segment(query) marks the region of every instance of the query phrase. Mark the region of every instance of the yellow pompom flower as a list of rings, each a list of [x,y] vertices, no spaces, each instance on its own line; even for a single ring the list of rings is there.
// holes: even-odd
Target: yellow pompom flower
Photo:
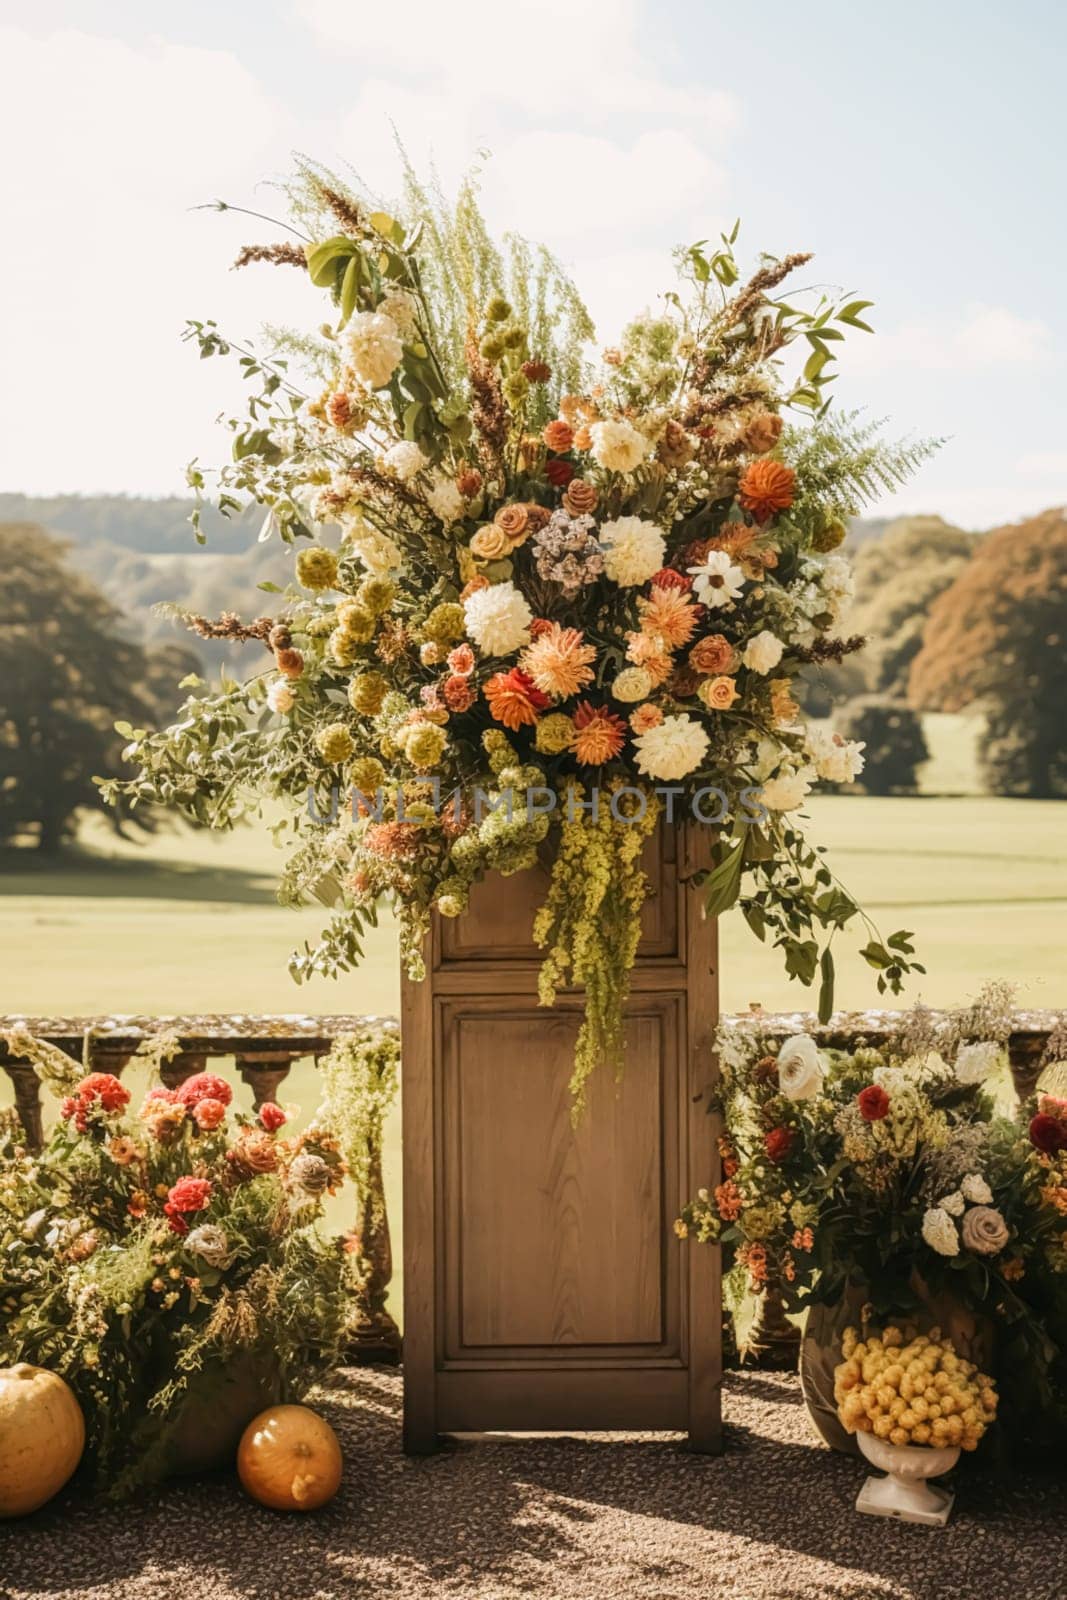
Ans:
[[[342,723],[336,723],[318,731],[315,736],[315,745],[323,759],[330,764],[340,764],[349,759],[354,750],[354,742],[348,728]]]
[[[335,586],[338,566],[337,558],[333,551],[319,545],[299,551],[296,560],[296,578],[303,587],[315,591],[327,590]]]
[[[412,765],[422,770],[432,769],[439,761],[445,747],[446,737],[441,728],[433,724],[419,722],[404,730],[399,735],[405,755]]]
[[[349,683],[348,694],[349,704],[356,710],[367,716],[376,715],[381,707],[389,686],[383,676],[376,672],[367,672],[355,675]]]

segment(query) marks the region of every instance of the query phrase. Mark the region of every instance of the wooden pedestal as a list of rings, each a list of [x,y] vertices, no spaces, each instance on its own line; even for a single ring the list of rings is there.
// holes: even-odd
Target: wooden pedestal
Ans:
[[[567,1088],[583,1003],[579,991],[562,995],[553,1009],[537,1006],[536,981],[540,958],[529,933],[547,881],[539,871],[480,885],[464,920],[434,922],[426,981],[403,984],[404,1349],[405,1449],[432,1451],[440,1433],[497,1430],[685,1430],[696,1450],[716,1451],[720,1444],[721,1320],[718,1251],[677,1241],[672,1225],[682,1205],[717,1172],[716,1120],[707,1114],[717,1002],[715,925],[700,918],[700,894],[684,887],[707,831],[666,829],[648,847],[653,883],[628,1011],[627,1064],[620,1083],[605,1068],[590,1083],[587,1112],[575,1130]]]

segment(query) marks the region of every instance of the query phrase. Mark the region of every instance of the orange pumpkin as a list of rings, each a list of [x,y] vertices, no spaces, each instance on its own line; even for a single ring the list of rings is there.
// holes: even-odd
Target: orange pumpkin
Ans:
[[[237,1465],[241,1483],[250,1496],[269,1508],[286,1511],[307,1511],[319,1508],[335,1496],[341,1481],[343,1460],[338,1438],[328,1423],[309,1408],[298,1405],[278,1405],[261,1412],[246,1428],[238,1448]]]
[[[81,1408],[71,1389],[58,1375],[22,1362],[10,1368],[0,1369],[0,1519],[21,1516],[36,1510],[56,1494],[70,1478],[79,1463],[85,1444],[85,1427]]]

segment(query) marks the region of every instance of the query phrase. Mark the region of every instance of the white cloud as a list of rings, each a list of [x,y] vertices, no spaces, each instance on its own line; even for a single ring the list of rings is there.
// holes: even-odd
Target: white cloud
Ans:
[[[734,125],[737,105],[730,93],[670,82],[653,67],[643,36],[652,17],[651,8],[637,0],[515,0],[503,6],[496,0],[409,0],[401,7],[358,5],[349,0],[297,0],[297,10],[325,46],[353,55],[365,71],[387,71],[391,77],[423,79],[455,89],[458,97],[477,105],[496,103],[542,122],[564,114],[570,127],[585,126],[607,114],[700,121],[709,135]]]
[[[1017,461],[1017,471],[1024,475],[1038,477],[1058,477],[1067,482],[1067,450],[1052,450],[1040,452],[1028,452]]]
[[[1041,320],[1023,318],[1006,307],[972,303],[955,323],[906,323],[866,341],[857,341],[850,347],[850,364],[856,372],[876,373],[901,365],[929,371],[959,371],[1011,365],[1034,366],[1050,359],[1051,332]]]
[[[159,492],[179,485],[182,463],[197,450],[218,454],[211,418],[233,393],[219,363],[203,364],[178,340],[185,317],[212,315],[252,333],[267,316],[285,320],[298,274],[262,268],[231,276],[225,272],[240,242],[280,236],[263,223],[190,213],[189,207],[221,195],[249,197],[258,178],[286,166],[294,131],[285,113],[233,54],[154,41],[142,48],[68,29],[37,37],[7,26],[0,31],[0,146],[8,153],[0,179],[0,209],[12,224],[2,266],[4,303],[20,309],[5,323],[5,383],[0,394],[4,489],[123,489]]]

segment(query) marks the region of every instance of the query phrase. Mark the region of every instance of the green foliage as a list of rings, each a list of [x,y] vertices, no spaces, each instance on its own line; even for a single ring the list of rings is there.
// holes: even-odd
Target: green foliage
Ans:
[[[987,780],[994,792],[1045,798],[1067,796],[1067,614],[1067,515],[1055,508],[1028,521],[995,530],[980,541],[972,557],[932,607],[921,650],[911,667],[910,692],[914,704],[931,709],[956,710],[975,703],[988,715],[980,753]]]
[[[816,425],[808,428],[793,427],[784,432],[781,446],[797,473],[798,495],[788,514],[788,521],[813,541],[832,522],[845,523],[867,506],[896,491],[937,450],[940,440],[903,441],[892,445],[878,438],[880,422],[859,422],[860,412],[839,412],[822,415]]]
[[[174,708],[173,684],[196,660],[183,651],[153,656],[128,636],[121,614],[92,583],[68,566],[64,547],[35,525],[0,525],[0,555],[5,573],[5,625],[0,632],[0,748],[4,757],[4,780],[0,787],[0,842],[34,840],[41,851],[52,852],[72,833],[79,808],[104,809],[94,777],[120,771],[123,740],[113,729],[117,718],[157,721]],[[146,809],[137,820],[150,829],[155,819]],[[109,813],[119,827],[123,813]]]
[[[837,720],[839,730],[844,737],[865,742],[864,769],[859,780],[868,795],[915,794],[919,784],[919,770],[930,754],[919,715],[904,702],[884,697],[866,696],[849,701],[839,714]]]
[[[911,663],[921,646],[930,609],[936,597],[951,585],[973,553],[978,538],[934,516],[910,516],[892,522],[880,538],[862,544],[854,561],[855,596],[848,615],[848,627],[869,640],[862,661],[869,691],[899,699],[906,698]]]

